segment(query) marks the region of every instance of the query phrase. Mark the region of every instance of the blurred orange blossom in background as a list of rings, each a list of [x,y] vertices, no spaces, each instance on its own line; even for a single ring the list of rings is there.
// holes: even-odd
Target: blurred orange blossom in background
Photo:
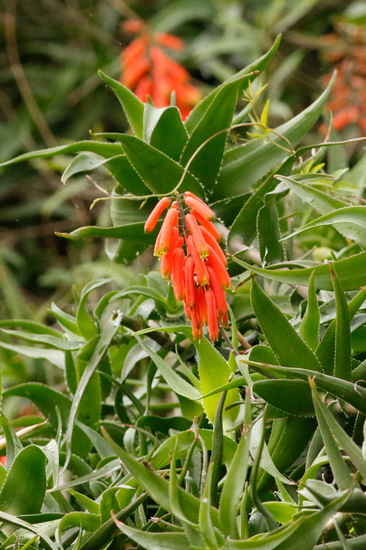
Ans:
[[[171,93],[175,91],[175,104],[179,108],[183,121],[187,117],[191,110],[201,100],[201,93],[199,89],[190,83],[191,77],[185,68],[165,53],[164,48],[180,52],[184,47],[183,41],[172,34],[162,33],[153,34],[141,20],[131,19],[123,23],[123,29],[127,32],[139,35],[122,51],[120,58],[122,62],[123,68],[120,82],[132,90],[141,101],[147,102],[149,96],[157,108],[169,106],[171,102]]]

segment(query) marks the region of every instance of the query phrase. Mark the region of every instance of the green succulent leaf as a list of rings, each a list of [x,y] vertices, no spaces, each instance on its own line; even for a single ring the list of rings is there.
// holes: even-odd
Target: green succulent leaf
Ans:
[[[299,329],[299,334],[309,347],[315,352],[319,342],[320,312],[316,293],[314,277],[315,279],[315,273],[313,272],[310,277],[309,281],[308,298],[307,307]]]
[[[224,82],[207,96],[193,109],[185,122],[185,126],[190,136],[204,116],[207,110],[221,89],[232,83],[230,82],[237,81],[240,83],[239,94],[240,95],[251,81],[255,79],[259,74],[267,65],[273,57],[277,50],[280,43],[281,37],[278,36],[269,51],[260,58],[231,77]]]
[[[214,200],[218,200],[227,196],[242,195],[258,182],[267,174],[286,159],[294,154],[293,149],[319,118],[334,82],[333,78],[327,88],[315,102],[294,118],[275,129],[275,133],[268,132],[269,139],[261,140],[255,139],[233,148],[225,154],[218,184],[215,188]],[[231,229],[231,234],[240,233],[244,221],[240,213]]]
[[[0,509],[4,512],[15,515],[19,515],[40,512],[45,497],[46,487],[46,457],[40,448],[34,445],[29,445],[18,453],[11,465],[9,472],[2,487],[0,495]]]
[[[254,311],[265,335],[272,349],[277,356],[280,362],[285,366],[295,366],[308,368],[317,371],[321,371],[321,366],[316,356],[312,350],[298,334],[286,317],[267,295],[261,290],[254,278],[252,282],[251,298]]]
[[[143,123],[144,105],[131,90],[119,82],[113,79],[100,70],[98,73],[100,77],[104,80],[116,95],[124,111],[128,121],[136,135],[138,137],[142,138],[143,132]]]
[[[58,146],[37,151],[34,151],[22,154],[14,158],[0,164],[0,167],[5,167],[20,162],[31,160],[37,158],[51,158],[57,155],[72,153],[85,152],[83,151],[95,153],[104,157],[105,158],[109,158],[123,153],[121,145],[116,143],[103,142],[99,141],[81,141],[70,144]]]
[[[173,106],[158,109],[147,103],[144,109],[144,140],[160,151],[164,153],[174,160],[179,161],[180,156],[187,141],[188,136],[181,118],[178,108]]]
[[[189,546],[188,540],[185,534],[180,532],[164,532],[160,533],[146,532],[129,526],[115,519],[116,526],[126,535],[135,542],[147,550],[155,550],[159,549],[164,550],[186,550]]]
[[[339,208],[335,211],[329,213],[305,225],[282,239],[285,240],[293,237],[313,228],[332,225],[338,231],[347,238],[352,239],[364,246],[366,243],[366,206],[353,206],[349,207]]]
[[[289,263],[280,264],[269,268],[262,268],[247,263],[232,255],[232,260],[246,269],[271,280],[289,284],[308,285],[310,276],[314,271],[315,285],[316,288],[327,290],[333,290],[328,264],[319,264],[313,263],[312,267],[306,267],[298,268],[299,262],[290,263],[295,269],[284,269]],[[349,290],[357,290],[362,286],[366,286],[366,252],[362,252],[343,259],[334,261],[334,265],[337,272],[340,283],[344,291]]]
[[[305,381],[299,380],[261,380],[253,383],[253,391],[268,403],[277,408],[295,416],[314,416],[314,409],[310,390],[308,385]]]

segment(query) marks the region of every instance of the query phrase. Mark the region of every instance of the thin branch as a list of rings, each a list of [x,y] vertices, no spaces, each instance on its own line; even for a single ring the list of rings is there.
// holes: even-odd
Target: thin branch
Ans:
[[[23,69],[21,62],[17,45],[16,32],[16,16],[15,12],[16,4],[16,0],[7,0],[7,10],[4,16],[4,23],[5,39],[10,68],[12,72],[20,93],[31,117],[45,142],[48,147],[57,146],[57,141],[49,127],[35,99],[32,91]]]

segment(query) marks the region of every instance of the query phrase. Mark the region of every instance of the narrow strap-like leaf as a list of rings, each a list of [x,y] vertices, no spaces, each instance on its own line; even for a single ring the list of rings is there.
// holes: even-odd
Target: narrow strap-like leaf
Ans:
[[[298,334],[286,317],[274,303],[260,288],[254,278],[252,282],[251,299],[254,311],[265,335],[271,347],[281,362],[284,366],[301,367],[308,368],[312,370],[321,371],[321,366],[316,356],[312,350]]]
[[[299,334],[310,348],[314,351],[318,347],[319,337],[320,315],[319,305],[316,294],[315,283],[315,275],[313,271],[309,279],[308,300],[306,311],[299,329]]]
[[[227,474],[223,487],[220,500],[219,513],[221,523],[224,533],[234,539],[238,537],[238,532],[236,519],[237,517],[237,510],[242,493],[247,474],[249,462],[249,454],[251,414],[251,391],[247,389],[245,404],[245,418],[244,429],[241,438]]]
[[[336,316],[335,343],[335,351],[334,374],[335,377],[347,380],[351,380],[352,362],[351,335],[349,313],[346,299],[338,278],[334,265],[330,262],[330,268],[335,294],[337,311]]]
[[[310,380],[310,385],[317,419],[327,455],[333,472],[334,477],[338,485],[341,490],[352,488],[355,483],[350,473],[350,471],[341,453],[335,440],[333,432],[330,428],[329,423],[329,416],[325,412],[326,407],[322,402],[317,391],[315,381]]]

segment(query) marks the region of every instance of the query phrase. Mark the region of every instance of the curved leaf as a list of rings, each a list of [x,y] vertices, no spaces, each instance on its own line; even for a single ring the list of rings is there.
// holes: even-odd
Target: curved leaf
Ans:
[[[280,181],[307,203],[322,214],[326,214],[340,208],[347,206],[346,202],[337,198],[332,197],[331,195],[311,186],[312,179],[309,180],[309,175],[303,176],[303,175],[296,177],[289,177],[280,175],[276,175],[275,178]]]
[[[97,72],[101,78],[106,82],[116,95],[123,109],[127,119],[136,136],[142,138],[143,132],[143,122],[144,104],[131,90],[119,82],[113,79],[100,70]]]
[[[348,207],[340,208],[333,212],[331,212],[303,226],[287,236],[282,238],[282,240],[286,240],[313,228],[331,225],[340,233],[344,236],[357,242],[364,246],[366,245],[366,206],[352,206]]]
[[[275,134],[269,133],[270,139],[263,140],[255,139],[229,150],[224,156],[223,164],[219,179],[214,191],[214,200],[219,200],[228,196],[240,195],[246,192],[271,170],[288,157],[293,155],[293,149],[300,141],[318,119],[323,109],[334,81],[334,77],[327,88],[315,102],[298,115],[275,129]],[[240,234],[242,225],[246,222],[240,213],[231,228],[231,232]]]
[[[253,392],[257,394],[267,402],[273,406],[290,414],[298,416],[314,416],[315,414],[309,386],[305,381],[299,380],[272,380],[264,380],[253,382]]]
[[[213,345],[204,337],[199,341],[193,341],[198,354],[198,365],[202,395],[205,395],[228,381],[232,374],[229,364]],[[216,412],[220,398],[218,394],[211,397],[204,397],[203,402],[205,411],[211,423],[214,424]],[[233,408],[223,413],[224,428],[231,428],[231,424],[237,415],[237,409]],[[235,390],[230,390],[226,398],[226,406],[232,403],[239,401],[239,393]]]
[[[180,115],[179,108],[172,106],[158,109],[149,104],[146,104],[144,114],[144,140],[176,161],[178,161],[187,140],[188,136]]]
[[[133,136],[122,134],[102,134],[105,136],[118,140],[122,145],[128,159],[147,187],[149,187],[153,193],[162,194],[168,194],[177,186],[184,174],[184,168],[170,157],[151,145]],[[188,171],[186,171],[179,190],[189,190],[202,197],[202,187],[199,181]]]
[[[5,167],[20,162],[30,160],[37,158],[50,158],[57,155],[85,151],[93,152],[106,158],[109,158],[121,154],[123,151],[121,145],[117,143],[94,141],[85,140],[85,141],[76,142],[71,144],[54,147],[22,154],[14,158],[0,164],[0,167]]]
[[[79,228],[69,233],[55,233],[59,236],[73,240],[77,240],[89,237],[99,237],[106,238],[121,239],[136,242],[134,243],[150,245],[154,244],[156,238],[155,235],[144,233],[144,221],[121,226],[109,227],[87,226]]]
[[[267,295],[262,291],[253,278],[252,283],[251,298],[254,311],[265,335],[272,349],[284,366],[295,366],[307,368],[317,371],[321,371],[321,366],[319,360],[311,349],[298,334],[286,317]]]
[[[148,346],[144,342],[138,335],[132,333],[142,347],[154,362],[160,373],[172,390],[178,394],[193,400],[201,400],[201,393],[193,386],[187,382],[179,375],[158,355]]]
[[[45,470],[46,459],[45,454],[36,445],[29,445],[18,453],[13,462],[1,490],[0,497],[0,509],[14,515],[20,515],[40,512],[45,497],[46,489],[46,468]]]
[[[211,103],[192,133],[183,151],[180,162],[186,166],[188,162],[190,172],[197,177],[207,191],[211,190],[217,178],[221,163],[227,135],[227,130],[231,124],[238,95],[238,89],[241,82],[233,81],[219,89]]]
[[[181,532],[164,532],[160,533],[148,532],[128,526],[117,520],[115,520],[117,527],[126,535],[143,548],[147,550],[187,550],[189,543],[185,534]]]
[[[232,260],[246,269],[271,280],[291,284],[307,286],[312,272],[314,272],[315,284],[316,288],[327,290],[333,290],[333,287],[328,264],[320,264],[305,268],[299,269],[284,269],[288,264],[284,263],[268,268],[261,268],[257,266],[248,264],[232,255]],[[334,265],[337,271],[338,277],[343,290],[357,290],[361,287],[366,285],[366,252],[362,252],[344,259],[334,261]]]
[[[253,81],[258,76],[260,71],[264,70],[268,63],[272,59],[278,48],[282,37],[278,36],[269,51],[260,58],[231,77],[222,83],[219,87],[215,89],[198,104],[191,112],[185,121],[185,125],[189,134],[191,134],[197,126],[220,90],[235,80],[240,82],[239,95],[245,89],[249,82]]]

